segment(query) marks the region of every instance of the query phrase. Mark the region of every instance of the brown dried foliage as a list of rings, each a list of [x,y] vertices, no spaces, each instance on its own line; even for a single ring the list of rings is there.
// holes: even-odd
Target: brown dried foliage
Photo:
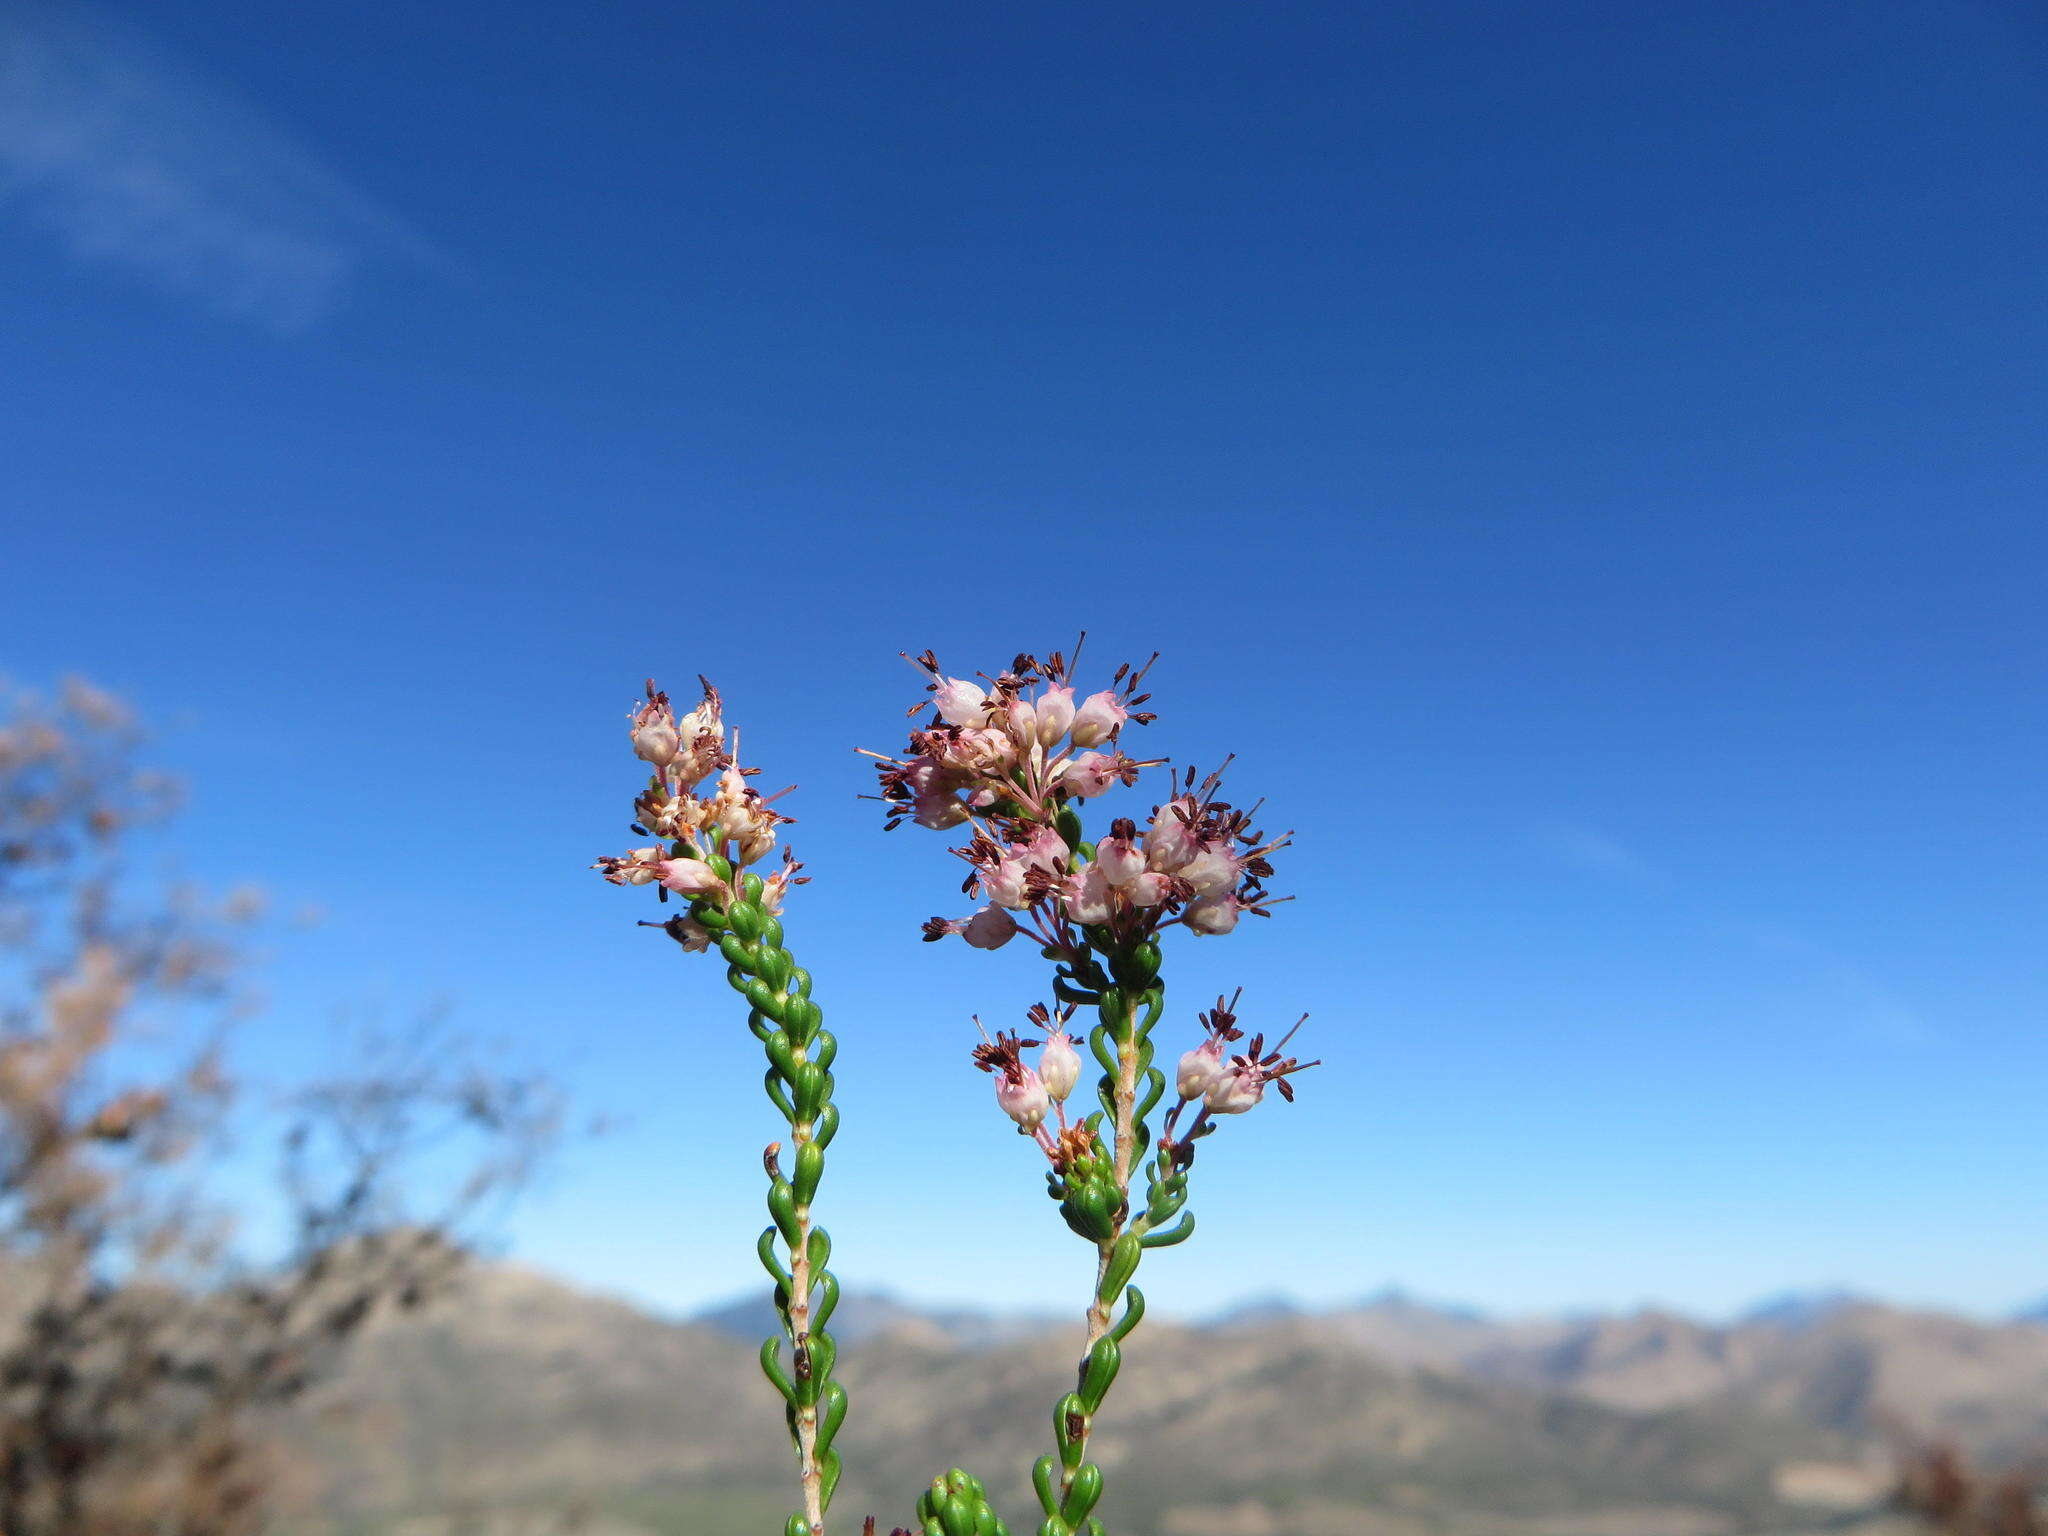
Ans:
[[[2035,1475],[2022,1469],[1995,1475],[1973,1466],[1958,1448],[1948,1443],[1913,1444],[1903,1452],[1895,1504],[1943,1536],[2048,1536],[2048,1519],[2044,1519],[2034,1495]]]
[[[331,1374],[348,1342],[379,1312],[418,1305],[451,1278],[476,1215],[518,1179],[553,1127],[552,1101],[543,1084],[453,1073],[432,1044],[290,1096],[282,1161],[294,1237],[284,1260],[258,1268],[237,1260],[201,1185],[237,1099],[216,1045],[237,1010],[235,930],[259,905],[246,895],[215,904],[144,878],[146,832],[176,808],[174,786],[135,765],[141,736],[119,702],[74,682],[52,703],[19,693],[0,694],[0,1531],[9,1536],[246,1536],[271,1516],[278,1468],[260,1432],[263,1418]],[[411,1152],[467,1135],[468,1172],[422,1215],[401,1198]]]

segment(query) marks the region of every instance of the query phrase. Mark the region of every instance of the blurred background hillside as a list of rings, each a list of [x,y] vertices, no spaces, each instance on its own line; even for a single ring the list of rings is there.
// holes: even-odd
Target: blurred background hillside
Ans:
[[[1903,1455],[1923,1440],[1956,1444],[1982,1465],[2025,1465],[2048,1440],[2048,1321],[1979,1322],[1844,1297],[1789,1299],[1718,1327],[1666,1312],[1500,1319],[1385,1294],[1326,1311],[1266,1305],[1158,1326],[1130,1356],[1103,1449],[1120,1529],[1144,1536],[1667,1536],[1926,1530],[1891,1508]],[[617,1536],[736,1536],[773,1527],[786,1501],[778,1412],[755,1383],[757,1345],[773,1321],[763,1301],[676,1322],[512,1268],[478,1273],[461,1307],[377,1333],[293,1438],[324,1519],[306,1530],[409,1533],[595,1531]],[[945,1464],[1008,1466],[998,1508],[1023,1512],[1042,1426],[1018,1405],[1051,1403],[1070,1377],[1075,1333],[1038,1319],[919,1311],[878,1297],[847,1298],[845,1378],[860,1408],[846,1432],[850,1470],[841,1508],[907,1520],[902,1498]]]

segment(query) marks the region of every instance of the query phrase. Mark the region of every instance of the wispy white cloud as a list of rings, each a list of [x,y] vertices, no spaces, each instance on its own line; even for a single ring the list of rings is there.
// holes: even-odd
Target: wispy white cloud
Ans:
[[[439,264],[437,253],[399,219],[352,189],[257,114],[115,18],[81,7],[10,0],[0,7],[0,217],[39,229],[77,260],[126,272],[215,310],[283,333],[305,330],[333,311],[365,265],[382,260]]]
[[[1672,883],[1668,875],[1658,869],[1621,841],[1593,828],[1567,823],[1555,823],[1531,829],[1529,839],[1540,852],[1580,872],[1638,885],[1669,888]]]
[[[1540,853],[1577,872],[1666,897],[1706,929],[1735,935],[1817,981],[1834,995],[1874,1036],[1897,1046],[1922,1046],[1937,1043],[1940,1035],[1895,988],[1861,963],[1780,926],[1757,924],[1701,905],[1686,883],[1624,842],[1598,829],[1574,823],[1554,823],[1530,829],[1529,841]]]

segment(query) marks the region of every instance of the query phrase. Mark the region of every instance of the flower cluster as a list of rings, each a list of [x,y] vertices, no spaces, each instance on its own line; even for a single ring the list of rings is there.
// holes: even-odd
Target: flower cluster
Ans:
[[[1075,1011],[1071,1005],[1056,1014],[1042,1002],[1029,1009],[1029,1023],[1047,1034],[1043,1040],[1003,1031],[991,1038],[977,1016],[974,1021],[984,1037],[971,1053],[976,1066],[994,1075],[997,1104],[1024,1135],[1033,1136],[1056,1165],[1065,1161],[1078,1127],[1070,1127],[1064,1105],[1079,1080],[1082,1065],[1074,1037],[1065,1028]],[[1242,1114],[1259,1105],[1269,1084],[1289,1103],[1295,1098],[1288,1076],[1322,1064],[1318,1060],[1302,1062],[1281,1053],[1309,1015],[1304,1014],[1268,1052],[1263,1034],[1254,1034],[1245,1050],[1232,1054],[1227,1048],[1244,1038],[1235,1012],[1241,991],[1229,999],[1219,998],[1212,1009],[1197,1016],[1205,1039],[1180,1057],[1174,1081],[1178,1102],[1168,1116],[1164,1134],[1170,1143],[1181,1115],[1191,1104],[1202,1106],[1182,1144],[1196,1138],[1212,1116]],[[1036,1067],[1023,1061],[1023,1051],[1042,1047]],[[1049,1115],[1056,1117],[1057,1133],[1045,1124]]]
[[[1070,1006],[1056,1015],[1044,1004],[1035,1004],[1028,1013],[1031,1024],[1047,1032],[1044,1039],[1025,1039],[1015,1032],[1000,1032],[991,1039],[976,1017],[984,1042],[973,1049],[974,1064],[994,1076],[997,1105],[1016,1123],[1021,1134],[1033,1136],[1053,1159],[1059,1161],[1061,1141],[1070,1130],[1064,1105],[1078,1083],[1083,1065],[1074,1038],[1065,1028],[1075,1010]],[[1021,1057],[1024,1050],[1042,1047],[1036,1067],[1026,1064]],[[1045,1124],[1048,1114],[1056,1116],[1057,1134]]]
[[[1263,1034],[1255,1034],[1244,1052],[1228,1056],[1225,1048],[1244,1037],[1235,1020],[1241,989],[1227,1001],[1219,996],[1213,1008],[1197,1017],[1206,1034],[1203,1042],[1183,1055],[1177,1067],[1175,1086],[1179,1102],[1168,1117],[1166,1135],[1170,1140],[1182,1109],[1198,1100],[1203,1106],[1196,1126],[1215,1114],[1243,1114],[1262,1101],[1267,1084],[1272,1084],[1289,1103],[1295,1094],[1287,1076],[1321,1064],[1319,1060],[1303,1063],[1280,1053],[1309,1016],[1305,1012],[1268,1053]]]
[[[986,685],[946,675],[929,651],[913,661],[927,675],[930,719],[912,731],[905,757],[876,754],[889,827],[907,820],[934,829],[971,828],[970,841],[954,850],[972,869],[962,888],[985,904],[964,919],[934,918],[924,926],[928,941],[956,933],[976,947],[996,949],[1021,932],[1062,955],[1078,955],[1092,942],[1125,944],[1143,941],[1176,924],[1202,936],[1229,933],[1245,912],[1268,916],[1269,855],[1289,841],[1285,835],[1268,840],[1252,826],[1256,807],[1241,810],[1220,799],[1221,772],[1199,779],[1190,768],[1144,822],[1118,817],[1099,843],[1083,841],[1078,807],[1164,763],[1125,756],[1120,743],[1126,725],[1151,723],[1141,685],[1148,667],[1119,666],[1110,687],[1076,701],[1069,662],[1057,651],[1044,661],[1022,654]]]
[[[666,694],[647,681],[645,698],[628,715],[633,753],[653,768],[649,784],[634,802],[634,833],[662,841],[598,859],[593,866],[613,885],[653,885],[664,902],[671,893],[690,900],[710,898],[721,903],[738,893],[739,870],[764,858],[776,846],[778,825],[792,820],[769,803],[788,790],[764,798],[746,781],[760,770],[737,765],[737,731],[728,746],[720,696],[711,682],[700,677],[704,697],[697,707],[678,719]],[[777,913],[790,886],[805,883],[800,866],[785,847],[781,867],[764,879],[761,900],[769,913]],[[710,946],[713,934],[688,915],[678,915],[659,925],[688,950],[701,951]]]

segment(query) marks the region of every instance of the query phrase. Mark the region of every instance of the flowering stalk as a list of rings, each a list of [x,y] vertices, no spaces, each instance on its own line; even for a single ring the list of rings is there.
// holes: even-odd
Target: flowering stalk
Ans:
[[[727,981],[749,1004],[748,1024],[769,1058],[764,1089],[789,1126],[792,1165],[785,1176],[779,1141],[764,1150],[771,1226],[763,1231],[757,1250],[775,1283],[774,1300],[784,1331],[763,1344],[762,1368],[785,1402],[785,1417],[798,1454],[803,1511],[788,1517],[784,1536],[820,1536],[842,1463],[833,1443],[847,1411],[847,1393],[832,1377],[837,1345],[825,1326],[839,1298],[839,1284],[827,1268],[831,1241],[811,1210],[839,1118],[830,1069],[838,1047],[811,995],[812,981],[787,950],[779,914],[786,891],[804,881],[786,850],[782,867],[766,879],[744,869],[767,854],[785,817],[752,790],[726,747],[719,695],[706,681],[703,704],[679,721],[650,681],[646,701],[631,717],[634,749],[655,770],[648,789],[636,803],[635,832],[669,840],[595,865],[616,885],[655,885],[664,901],[672,893],[688,899],[687,912],[659,925],[688,952],[716,947],[727,962]],[[707,796],[697,788],[715,772],[717,788]],[[785,1338],[792,1348],[790,1367],[781,1360]]]
[[[1076,705],[1066,658],[1019,656],[987,685],[946,676],[929,651],[915,661],[928,675],[934,720],[912,733],[908,757],[877,756],[889,823],[971,829],[970,843],[954,850],[973,870],[964,887],[987,903],[970,917],[927,922],[928,941],[957,934],[976,948],[996,949],[1025,934],[1055,966],[1052,989],[1062,1011],[1037,1004],[1028,1017],[1046,1040],[984,1032],[973,1059],[994,1077],[998,1106],[1049,1158],[1048,1187],[1069,1227],[1096,1249],[1096,1274],[1076,1388],[1054,1406],[1055,1452],[1039,1458],[1032,1476],[1043,1514],[1038,1536],[1100,1536],[1101,1469],[1087,1458],[1093,1424],[1120,1367],[1122,1345],[1144,1314],[1143,1294],[1131,1283],[1145,1250],[1184,1242],[1194,1226],[1184,1209],[1196,1142],[1216,1130],[1215,1116],[1243,1113],[1260,1102],[1269,1083],[1291,1100],[1290,1074],[1309,1067],[1253,1041],[1247,1053],[1226,1058],[1224,1047],[1238,1039],[1234,998],[1200,1017],[1207,1038],[1181,1058],[1174,1085],[1179,1096],[1154,1149],[1150,1119],[1168,1088],[1150,1037],[1164,1010],[1160,941],[1172,927],[1209,937],[1233,931],[1242,915],[1270,916],[1268,855],[1287,843],[1252,830],[1252,815],[1219,799],[1221,775],[1186,773],[1141,831],[1133,819],[1117,818],[1098,842],[1086,839],[1079,807],[1161,764],[1127,758],[1119,745],[1125,725],[1150,723],[1140,688],[1146,669],[1119,668],[1112,686]],[[1098,1111],[1070,1122],[1064,1105],[1080,1069],[1065,1025],[1082,1005],[1096,1009],[1088,1044],[1101,1067]],[[1131,1177],[1142,1164],[1147,1174],[1143,1207],[1133,1212]],[[1197,1101],[1202,1107],[1182,1134],[1180,1116]],[[1022,1053],[1044,1044],[1035,1066]]]
[[[1102,1469],[1088,1458],[1092,1433],[1145,1302],[1133,1280],[1145,1250],[1182,1243],[1194,1230],[1185,1206],[1197,1142],[1261,1102],[1268,1084],[1291,1101],[1290,1075],[1306,1068],[1257,1035],[1235,1055],[1237,996],[1198,1016],[1204,1038],[1177,1061],[1173,1103],[1154,1137],[1153,1117],[1170,1087],[1151,1038],[1165,1011],[1161,942],[1177,927],[1199,937],[1231,933],[1243,915],[1270,916],[1269,855],[1288,843],[1253,831],[1253,813],[1220,800],[1221,773],[1180,775],[1144,823],[1118,816],[1091,842],[1080,813],[1089,802],[1163,764],[1123,755],[1124,727],[1147,722],[1142,669],[1119,668],[1111,686],[1076,702],[1066,659],[1019,656],[986,686],[947,676],[924,654],[933,718],[912,733],[907,758],[878,756],[888,822],[967,830],[965,884],[984,904],[969,916],[926,923],[928,941],[956,934],[978,949],[996,949],[1025,934],[1054,967],[1051,1004],[1034,1004],[1026,1017],[1042,1038],[984,1031],[972,1059],[993,1078],[998,1107],[1047,1159],[1048,1189],[1068,1226],[1094,1250],[1095,1271],[1076,1386],[1054,1406],[1055,1449],[1033,1467],[1043,1536],[1101,1536]],[[784,1328],[761,1352],[797,1449],[804,1509],[786,1522],[785,1536],[820,1536],[841,1466],[833,1442],[846,1414],[846,1393],[831,1377],[837,1349],[826,1327],[839,1291],[826,1267],[831,1245],[811,1210],[839,1117],[830,1097],[836,1045],[785,942],[779,912],[800,868],[785,849],[781,868],[765,878],[747,869],[771,852],[784,817],[750,787],[728,744],[716,690],[680,721],[651,683],[630,724],[634,750],[654,771],[636,805],[635,833],[659,841],[597,862],[607,880],[683,898],[686,910],[658,925],[689,952],[718,947],[769,1061],[764,1088],[788,1125],[792,1165],[785,1171],[780,1140],[765,1149],[771,1223],[758,1244]],[[928,1486],[916,1508],[923,1536],[1008,1536],[978,1480],[956,1468]],[[1083,1006],[1095,1010],[1085,1041],[1101,1068],[1096,1110],[1070,1118],[1067,1106],[1083,1070],[1071,1023]]]

